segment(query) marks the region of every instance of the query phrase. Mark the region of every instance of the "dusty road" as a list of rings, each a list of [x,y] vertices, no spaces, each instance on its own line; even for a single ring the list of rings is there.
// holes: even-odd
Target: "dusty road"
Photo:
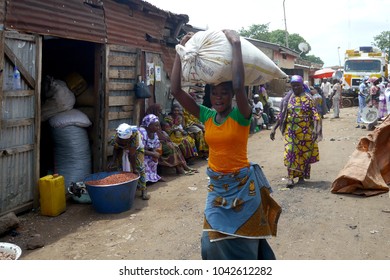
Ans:
[[[274,190],[273,196],[283,209],[278,226],[278,235],[269,241],[275,252],[278,259],[285,260],[390,260],[390,214],[385,211],[390,209],[389,193],[368,198],[349,195],[337,195],[330,192],[331,184],[350,157],[360,137],[366,135],[368,131],[355,128],[356,108],[342,108],[340,119],[331,119],[329,114],[324,121],[324,140],[319,144],[320,152],[320,162],[312,165],[312,178],[304,185],[289,189],[285,188],[285,170],[282,157],[283,149],[282,138],[278,130],[275,142],[269,139],[269,131],[262,131],[249,137],[249,159],[261,165]],[[66,212],[57,217],[45,217],[33,212],[20,216],[21,226],[16,237],[2,236],[0,240],[16,243],[24,249],[21,259],[44,260],[48,259],[61,260],[127,259],[150,260],[200,260],[200,240],[203,210],[206,194],[207,178],[205,174],[206,161],[197,161],[195,165],[200,171],[199,175],[177,177],[170,175],[165,176],[167,181],[158,183],[150,187],[152,198],[146,202],[136,197],[132,210],[118,214],[99,214],[94,211],[91,205],[68,202]],[[42,249],[26,250],[26,242],[33,235],[41,236],[46,244]]]

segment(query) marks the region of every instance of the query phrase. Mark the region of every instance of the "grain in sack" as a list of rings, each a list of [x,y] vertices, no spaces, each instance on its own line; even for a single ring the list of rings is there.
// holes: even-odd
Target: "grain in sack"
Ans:
[[[219,83],[232,80],[232,72],[231,68],[232,56],[232,47],[225,35],[222,31],[210,30],[205,31],[200,31],[194,34],[187,42],[184,47],[180,44],[176,45],[176,50],[180,57],[182,66],[182,76],[184,81],[192,83],[202,82],[210,84],[219,84]],[[241,46],[245,72],[245,85],[257,85],[266,83],[274,79],[288,78],[287,76],[271,59],[255,46],[241,36]]]

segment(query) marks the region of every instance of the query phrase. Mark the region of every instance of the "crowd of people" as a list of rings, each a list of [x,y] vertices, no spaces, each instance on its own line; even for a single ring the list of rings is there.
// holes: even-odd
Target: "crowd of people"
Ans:
[[[359,106],[357,116],[357,124],[356,128],[360,128],[364,129],[373,130],[378,123],[378,121],[382,121],[390,112],[390,84],[388,80],[382,77],[381,78],[365,76],[362,80],[359,86],[358,101]],[[377,118],[366,126],[362,115],[366,107],[371,109],[375,112],[377,112]]]
[[[203,103],[199,104],[193,95],[182,88],[181,58],[176,55],[171,75],[171,92],[176,101],[168,114],[164,114],[160,104],[154,104],[148,107],[139,127],[126,124],[119,125],[111,141],[114,151],[108,167],[126,171],[131,171],[140,175],[138,185],[142,199],[148,200],[150,196],[147,191],[147,184],[163,180],[159,167],[163,166],[175,169],[178,175],[192,175],[198,171],[190,167],[195,158],[207,159],[208,165],[206,171],[209,181],[201,240],[201,259],[225,260],[232,259],[277,259],[274,253],[266,238],[276,234],[276,227],[281,210],[280,205],[271,197],[272,189],[260,166],[248,160],[247,146],[250,133],[255,133],[263,129],[270,130],[270,140],[275,140],[276,129],[279,129],[284,140],[284,165],[286,169],[287,187],[292,188],[297,184],[304,184],[306,179],[310,179],[311,165],[320,161],[318,142],[322,140],[322,121],[332,108],[334,119],[340,118],[340,109],[342,105],[342,88],[341,81],[324,79],[321,84],[311,86],[298,75],[293,75],[289,81],[291,88],[283,98],[277,116],[270,102],[265,85],[254,86],[253,96],[249,95],[244,84],[245,74],[239,34],[232,30],[222,30],[232,47],[232,81],[206,85]],[[378,107],[380,119],[388,115],[390,89],[376,80],[363,79],[359,96],[358,127],[366,128],[361,124],[361,110],[368,104],[372,107]],[[194,35],[190,33],[181,38],[180,44],[184,45]],[[237,105],[232,105],[234,97]]]
[[[191,94],[182,90],[180,76],[180,59],[176,58],[172,74],[172,93],[177,102],[172,104],[170,112],[165,115],[160,104],[149,105],[139,127],[124,123],[118,126],[111,142],[114,149],[112,158],[107,168],[133,172],[140,175],[137,188],[141,191],[141,198],[145,200],[151,199],[146,189],[148,185],[162,180],[161,167],[173,168],[177,175],[192,175],[199,171],[190,167],[196,158],[206,159],[208,163],[207,174],[210,179],[205,211],[203,232],[201,240],[201,253],[203,259],[275,259],[275,256],[264,235],[273,235],[273,228],[268,228],[265,233],[254,225],[257,219],[270,219],[259,215],[254,215],[263,205],[261,199],[270,200],[272,190],[260,167],[248,161],[247,154],[247,143],[249,134],[262,130],[271,130],[269,139],[274,140],[278,128],[284,140],[284,166],[286,167],[287,187],[292,188],[296,185],[304,184],[306,179],[310,179],[311,165],[320,160],[318,142],[322,140],[322,121],[333,108],[333,119],[339,118],[342,104],[342,88],[341,81],[324,79],[321,84],[310,86],[298,75],[292,76],[289,81],[291,88],[283,98],[277,116],[268,98],[267,91],[264,84],[254,88],[252,99],[242,84],[242,66],[239,62],[233,69],[233,81],[205,87],[206,97],[202,105],[198,104]],[[357,117],[357,128],[366,128],[361,116],[364,107],[375,107],[378,111],[378,119],[368,125],[369,130],[390,113],[390,85],[383,79],[365,77],[359,88],[359,107]],[[274,221],[275,225],[281,210],[277,203],[273,203]],[[225,31],[234,48],[237,38],[234,32]],[[235,95],[236,107],[231,103]],[[228,203],[233,199],[234,204]]]
[[[141,198],[145,200],[151,199],[146,189],[148,185],[160,181],[165,181],[161,175],[163,168],[173,168],[177,175],[192,175],[199,172],[190,166],[195,158],[208,159],[208,147],[204,138],[204,127],[194,116],[186,114],[178,103],[172,104],[171,110],[169,114],[164,115],[161,105],[156,103],[149,106],[146,110],[140,126],[133,126],[126,123],[121,123],[116,129],[116,131],[109,143],[113,146],[113,154],[111,159],[108,164],[108,169],[124,171],[136,173],[140,176],[138,183],[137,189],[141,191]]]

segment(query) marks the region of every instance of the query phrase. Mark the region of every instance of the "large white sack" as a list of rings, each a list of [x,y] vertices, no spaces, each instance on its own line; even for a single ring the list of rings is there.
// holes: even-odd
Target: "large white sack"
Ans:
[[[192,82],[190,83],[202,82],[212,84],[217,84],[223,82],[232,80],[231,59],[232,61],[232,48],[224,33],[220,30],[209,30],[205,31],[200,31],[194,34],[192,38],[183,46],[179,44],[175,48],[181,59],[182,67],[182,76],[185,82]],[[260,50],[241,36],[241,44],[245,73],[245,85],[256,85],[263,84],[273,79],[288,77],[275,63]]]
[[[74,93],[69,89],[67,85],[64,81],[55,79],[51,77],[46,77],[44,85],[44,91],[47,98],[41,108],[41,121],[45,121],[57,114],[64,111],[71,110],[75,104],[76,100]]]
[[[72,125],[73,126],[84,127],[88,127],[92,125],[91,121],[90,120],[86,114],[79,110],[74,108],[72,109],[67,111],[61,112],[55,115],[49,119],[49,123],[51,127],[56,128],[61,128]]]

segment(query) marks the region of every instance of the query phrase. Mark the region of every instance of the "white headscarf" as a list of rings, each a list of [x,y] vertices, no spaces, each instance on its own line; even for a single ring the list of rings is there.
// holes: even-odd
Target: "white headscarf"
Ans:
[[[131,136],[133,132],[132,129],[133,127],[125,123],[120,124],[116,130],[119,138],[124,139],[129,139]]]

